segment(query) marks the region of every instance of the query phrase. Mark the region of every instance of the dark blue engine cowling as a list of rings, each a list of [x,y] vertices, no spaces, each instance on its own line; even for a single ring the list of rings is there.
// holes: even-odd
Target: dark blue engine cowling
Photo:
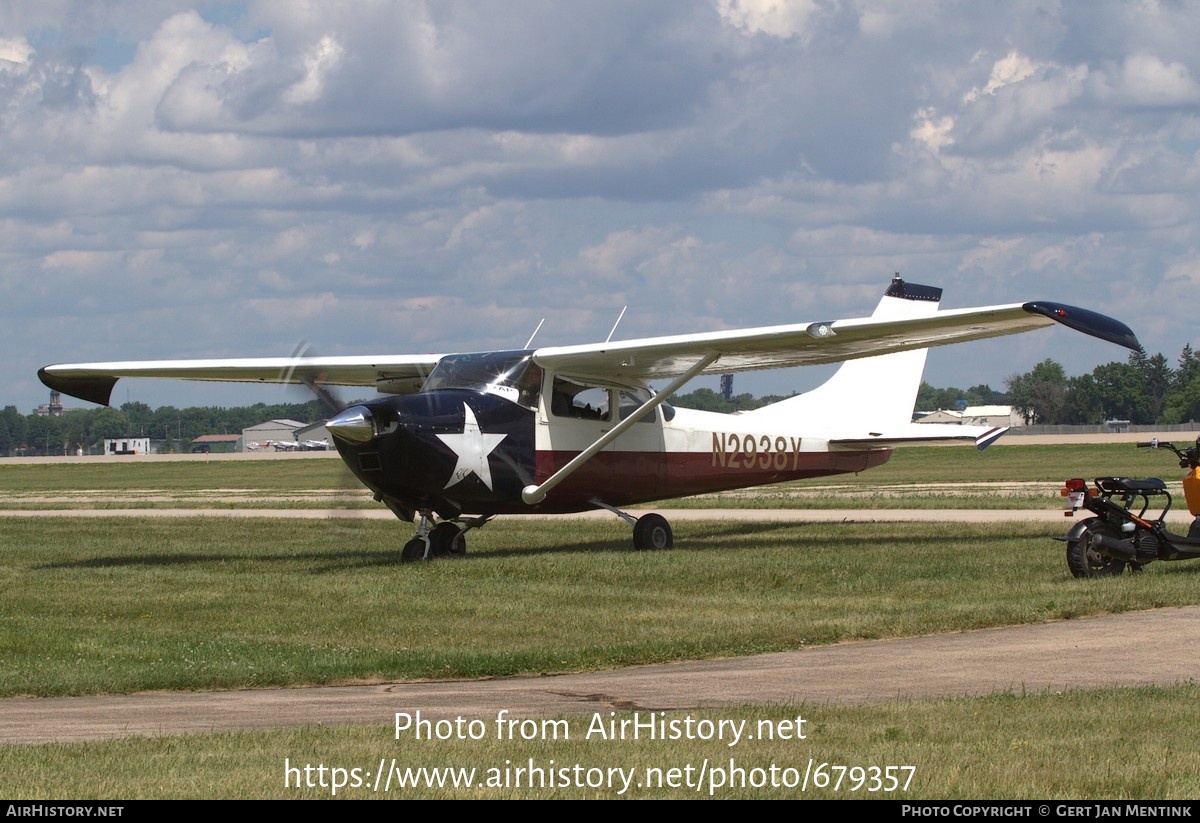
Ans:
[[[357,477],[402,518],[411,519],[416,511],[430,510],[445,518],[466,514],[494,514],[524,510],[520,495],[521,489],[534,482],[535,458],[535,423],[533,411],[494,394],[461,389],[441,389],[433,392],[382,398],[349,407],[326,425],[342,458]]]

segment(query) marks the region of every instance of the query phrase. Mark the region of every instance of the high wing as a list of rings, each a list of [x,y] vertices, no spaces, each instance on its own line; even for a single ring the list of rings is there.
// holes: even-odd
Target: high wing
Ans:
[[[1052,302],[1034,302],[932,312],[919,316],[892,317],[877,311],[872,317],[537,349],[532,356],[538,364],[563,374],[604,382],[643,383],[658,379],[837,362],[1011,334],[1057,323],[1132,349],[1140,348],[1134,333],[1121,322],[1092,311]],[[40,380],[51,388],[91,402],[107,404],[116,381],[122,377],[161,378],[232,382],[321,384],[372,387],[384,393],[414,393],[443,355],[418,355],[272,358],[209,360],[139,361],[48,365],[39,371]],[[886,294],[936,304],[942,290],[896,280]]]
[[[602,381],[635,382],[677,377],[712,355],[716,357],[696,374],[717,374],[782,367],[823,364],[1012,334],[1059,323],[1089,335],[1136,350],[1140,346],[1133,332],[1122,322],[1092,311],[1052,302],[1034,302],[942,311],[924,317],[895,319],[873,317],[698,334],[537,349],[533,358],[540,365],[565,374]],[[909,290],[927,288],[908,284]]]
[[[112,389],[118,379],[126,377],[178,379],[229,382],[336,385],[371,387],[386,392],[402,394],[416,392],[442,355],[419,355],[263,358],[208,360],[133,361],[52,365],[39,370],[39,377],[45,385],[68,395],[103,405],[109,404]]]

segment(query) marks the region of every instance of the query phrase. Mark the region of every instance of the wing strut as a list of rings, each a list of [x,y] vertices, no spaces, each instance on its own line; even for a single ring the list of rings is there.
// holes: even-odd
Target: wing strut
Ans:
[[[640,421],[645,415],[664,402],[695,376],[721,356],[719,350],[708,353],[672,382],[660,393],[655,394],[628,416],[539,485],[528,485],[522,491],[522,498],[526,504],[533,505],[542,502],[550,491],[573,473],[611,442]]]

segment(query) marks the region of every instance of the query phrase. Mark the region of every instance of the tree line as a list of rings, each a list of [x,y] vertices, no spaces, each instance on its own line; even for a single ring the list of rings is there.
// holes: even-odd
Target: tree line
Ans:
[[[1147,355],[1144,350],[1132,351],[1126,362],[1113,362],[1097,366],[1091,373],[1067,378],[1061,366],[1052,360],[1045,360],[1028,373],[1008,379],[1010,404],[1031,423],[1062,424],[1095,424],[1110,420],[1127,420],[1134,424],[1178,424],[1200,419],[1200,361],[1188,345],[1183,348],[1176,368],[1172,368],[1163,354]]]
[[[1068,377],[1062,365],[1051,359],[1044,360],[1028,372],[1007,377],[1005,393],[992,392],[987,386],[979,386],[965,392],[955,389],[935,389],[923,385],[917,404],[918,409],[954,408],[956,399],[967,399],[969,405],[999,404],[1010,405],[1030,424],[1096,425],[1111,420],[1121,420],[1140,425],[1186,423],[1200,419],[1200,360],[1189,345],[1185,345],[1174,369],[1161,353],[1149,357],[1142,348],[1130,354],[1125,362],[1116,361],[1097,366],[1090,374]]]
[[[324,420],[327,416],[318,400],[297,404],[259,404],[243,407],[199,407],[177,408],[169,405],[154,409],[141,402],[128,402],[118,408],[108,407],[69,410],[58,416],[32,414],[22,415],[14,405],[6,406],[0,413],[0,456],[74,454],[78,450],[88,453],[100,453],[104,439],[146,437],[163,443],[162,451],[188,451],[194,438],[207,434],[240,434],[243,429],[274,419],[289,419],[307,423]]]

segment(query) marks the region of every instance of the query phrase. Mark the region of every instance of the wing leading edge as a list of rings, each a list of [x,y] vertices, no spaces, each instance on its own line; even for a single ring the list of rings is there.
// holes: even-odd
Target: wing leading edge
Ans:
[[[927,316],[903,318],[872,317],[538,349],[532,355],[538,364],[572,376],[634,384],[681,376],[711,358],[696,374],[711,374],[830,363],[1018,333],[1058,323],[1089,335],[1133,349],[1140,348],[1135,335],[1124,323],[1095,312],[1054,302],[1033,302],[933,312]],[[134,361],[49,365],[39,371],[39,377],[48,387],[87,401],[107,405],[116,381],[128,377],[259,383],[310,383],[371,387],[390,393],[413,393],[443,355],[421,355],[269,358],[210,360]],[[917,299],[936,301],[941,290],[929,289],[931,294]]]
[[[39,370],[39,377],[46,386],[74,397],[107,406],[116,380],[126,377],[183,379],[205,381],[292,384],[318,383],[332,385],[369,387],[396,393],[417,392],[426,377],[443,355],[425,355],[330,357],[261,358],[210,360],[133,361],[50,365]]]
[[[1137,350],[1140,346],[1134,333],[1122,322],[1092,311],[1046,300],[1025,303],[942,311],[923,317],[899,319],[863,318],[721,332],[538,349],[533,356],[540,365],[569,374],[603,380],[644,381],[678,376],[714,352],[717,358],[699,373],[710,374],[830,363],[1018,333],[1058,323],[1103,340]]]

